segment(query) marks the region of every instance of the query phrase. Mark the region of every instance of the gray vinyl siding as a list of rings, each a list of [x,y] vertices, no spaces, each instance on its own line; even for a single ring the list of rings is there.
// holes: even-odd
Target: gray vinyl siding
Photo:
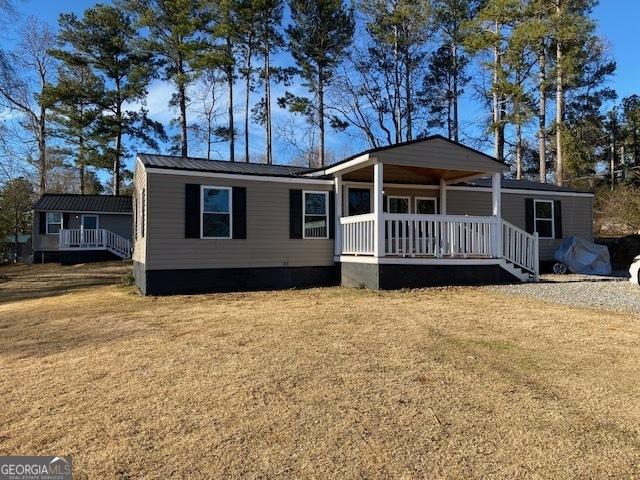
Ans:
[[[563,238],[576,236],[593,242],[592,197],[542,194],[533,193],[529,194],[502,193],[502,218],[520,228],[525,230],[525,199],[529,198],[545,200],[561,200]],[[478,215],[492,215],[491,192],[477,192],[465,190],[447,190],[447,213],[453,215],[457,214]],[[552,260],[554,254],[561,242],[561,239],[540,239],[539,251],[541,261]]]
[[[386,164],[393,164],[407,166],[423,167],[427,166],[430,168],[463,171],[494,172],[500,172],[508,170],[506,166],[486,156],[474,151],[449,142],[445,140],[436,138],[424,143],[420,143],[398,146],[392,149],[377,152],[371,155]]]
[[[334,239],[289,239],[289,189],[332,191],[332,185],[314,185],[272,181],[235,180],[170,174],[147,173],[147,237],[146,270],[175,269],[272,267],[330,266],[334,264]],[[246,224],[247,238],[222,240],[185,238],[185,187],[186,183],[214,186],[246,187]]]

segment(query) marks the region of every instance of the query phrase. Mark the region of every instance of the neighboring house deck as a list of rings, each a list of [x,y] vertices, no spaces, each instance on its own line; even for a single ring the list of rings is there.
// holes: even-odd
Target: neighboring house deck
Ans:
[[[63,263],[73,263],[105,260],[115,258],[130,258],[132,249],[132,208],[131,197],[123,196],[97,195],[44,194],[34,206],[34,219],[33,246],[35,262],[59,261]]]
[[[144,293],[162,293],[292,287],[328,284],[390,288],[537,280],[541,262],[550,261],[563,236],[574,235],[591,240],[593,194],[534,182],[502,179],[510,167],[482,153],[435,135],[426,139],[367,151],[322,169],[230,162],[140,154],[136,165],[134,195],[138,205],[147,205],[146,215],[137,215],[134,263],[137,282]]]

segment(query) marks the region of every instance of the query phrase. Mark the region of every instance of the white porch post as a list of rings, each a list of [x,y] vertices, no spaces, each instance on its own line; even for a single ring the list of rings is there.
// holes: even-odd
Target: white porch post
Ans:
[[[440,203],[439,212],[442,216],[447,214],[447,197],[446,182],[443,178],[440,181]]]
[[[334,211],[335,221],[335,256],[340,256],[342,252],[342,230],[340,222],[340,218],[342,217],[343,202],[342,197],[343,190],[342,183],[342,175],[337,175],[334,180],[335,190],[335,207]]]
[[[501,205],[501,173],[497,172],[492,174],[492,214],[495,218],[494,247],[495,257],[502,257],[503,248],[502,247],[502,241],[503,237],[502,230]]]
[[[374,236],[374,257],[385,257],[385,229],[383,213],[383,164],[376,162],[374,165],[374,213],[375,217]]]

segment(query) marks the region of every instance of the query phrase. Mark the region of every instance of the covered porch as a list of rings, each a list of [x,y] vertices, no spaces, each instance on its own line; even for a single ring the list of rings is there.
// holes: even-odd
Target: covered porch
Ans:
[[[501,174],[509,169],[506,165],[478,152],[468,151],[456,144],[452,150],[442,142],[437,142],[427,150],[413,145],[399,146],[367,154],[325,170],[334,177],[336,194],[335,209],[336,226],[335,245],[335,259],[343,264],[354,263],[374,265],[413,265],[468,266],[495,265],[523,281],[538,280],[538,238],[505,221],[502,217]],[[473,215],[474,205],[457,202],[454,214],[449,213],[448,190],[461,182],[481,177],[491,177],[491,215]],[[364,199],[354,200],[354,188]],[[402,192],[418,191],[423,193],[406,194]],[[365,199],[369,196],[369,209]]]

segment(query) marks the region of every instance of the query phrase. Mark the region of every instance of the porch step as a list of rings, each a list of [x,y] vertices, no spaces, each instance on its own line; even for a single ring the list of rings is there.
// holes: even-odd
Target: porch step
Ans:
[[[509,273],[520,280],[520,281],[524,283],[529,282],[533,280],[531,274],[519,267],[505,259],[501,259],[500,266]]]
[[[125,259],[129,259],[131,255],[127,253],[114,248],[110,246],[107,246],[106,249],[108,251],[119,257]]]

